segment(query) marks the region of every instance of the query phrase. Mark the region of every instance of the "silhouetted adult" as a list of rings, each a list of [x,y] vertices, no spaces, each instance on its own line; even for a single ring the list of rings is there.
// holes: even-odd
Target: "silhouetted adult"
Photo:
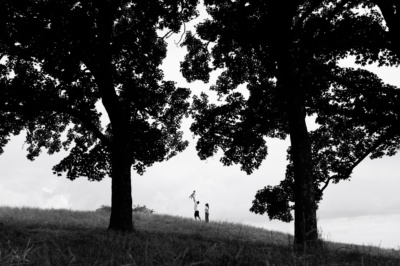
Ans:
[[[209,205],[207,202],[205,205],[205,220],[207,224],[209,221]]]
[[[200,215],[199,217],[198,204],[201,202],[197,201],[196,201],[195,197],[193,197],[194,205],[194,215],[195,221],[198,217],[200,221],[201,220]]]

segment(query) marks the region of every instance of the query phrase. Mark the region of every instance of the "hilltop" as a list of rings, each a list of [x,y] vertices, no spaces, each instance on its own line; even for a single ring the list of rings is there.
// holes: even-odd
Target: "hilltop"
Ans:
[[[311,253],[295,254],[291,247],[293,236],[282,233],[244,225],[225,222],[215,222],[205,223],[181,217],[140,212],[134,212],[134,233],[126,235],[107,231],[109,211],[76,211],[59,209],[16,208],[0,207],[0,265],[400,265],[400,251],[391,251],[374,247],[347,245],[325,241],[318,250]]]

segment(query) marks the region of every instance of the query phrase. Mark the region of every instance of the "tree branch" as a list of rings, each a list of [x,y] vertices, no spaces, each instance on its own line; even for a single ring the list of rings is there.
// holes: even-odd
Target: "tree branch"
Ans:
[[[328,177],[328,180],[326,181],[324,186],[322,187],[321,192],[323,192],[328,186],[331,180],[335,178],[333,177]]]
[[[60,108],[59,111],[69,115],[81,121],[83,125],[97,137],[105,146],[110,147],[111,142],[110,141],[100,130],[95,124],[82,113],[77,110],[75,110],[71,108],[65,108],[63,111],[63,108]]]
[[[178,44],[182,41],[183,37],[186,32],[186,24],[184,23],[183,22],[184,30],[178,42],[176,42],[174,41],[175,44],[178,48]]]
[[[163,37],[158,37],[158,38],[163,40],[170,37],[174,32],[172,31],[174,30],[172,30],[168,31]]]
[[[357,166],[367,157],[381,145],[387,140],[396,135],[396,130],[393,128],[391,128],[382,136],[369,148],[364,152],[362,156],[361,156],[342,174],[337,175],[330,177],[328,177],[328,179],[325,183],[324,187],[321,190],[321,192],[325,190],[328,186],[330,181],[338,177],[340,177],[340,179],[348,179],[355,168]]]
[[[350,175],[356,166],[362,162],[366,157],[374,151],[387,140],[396,135],[396,130],[392,127],[382,136],[369,148],[365,151],[363,155],[356,160],[353,164],[346,172],[343,179],[345,179],[349,178]]]
[[[100,140],[105,146],[110,147],[111,142],[90,119],[88,119],[86,115],[78,110],[77,110],[60,105],[54,104],[46,104],[36,103],[31,105],[27,108],[23,106],[17,105],[0,105],[0,110],[8,112],[15,112],[23,114],[24,113],[30,112],[53,111],[62,114],[60,113],[66,114],[82,122],[82,124]],[[31,108],[31,106],[35,106],[35,108]]]

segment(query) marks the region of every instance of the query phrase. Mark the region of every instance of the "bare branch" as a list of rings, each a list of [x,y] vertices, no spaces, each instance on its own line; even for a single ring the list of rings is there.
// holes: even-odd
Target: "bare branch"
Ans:
[[[158,37],[163,40],[164,40],[170,37],[174,32],[175,31],[171,30],[167,32],[163,37]]]
[[[322,187],[321,192],[323,192],[328,186],[330,182],[333,178],[334,177],[328,177],[328,180],[326,181],[324,186]]]
[[[184,23],[183,22],[184,30],[178,42],[176,42],[174,41],[175,44],[178,48],[179,43],[182,41],[184,34],[185,36],[186,30],[186,24]]]

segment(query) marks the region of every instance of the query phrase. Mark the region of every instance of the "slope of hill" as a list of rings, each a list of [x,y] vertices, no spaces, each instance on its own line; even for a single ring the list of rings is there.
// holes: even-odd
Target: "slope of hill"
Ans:
[[[106,230],[110,213],[106,211],[74,211],[70,210],[0,207],[0,265],[382,265],[400,265],[400,250],[385,250],[374,247],[347,245],[324,241],[321,247],[312,252],[294,253],[292,247],[293,236],[249,226],[224,222],[215,222],[205,223],[186,218],[146,213],[134,213],[135,232],[131,234],[124,235]]]

